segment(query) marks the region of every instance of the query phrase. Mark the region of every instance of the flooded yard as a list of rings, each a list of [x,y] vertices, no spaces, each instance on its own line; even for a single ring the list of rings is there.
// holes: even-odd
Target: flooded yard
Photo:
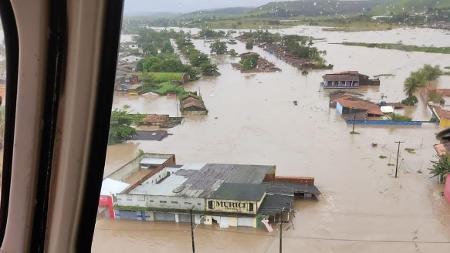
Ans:
[[[140,149],[146,152],[175,154],[179,164],[194,162],[259,164],[277,165],[277,175],[290,176],[312,176],[323,195],[318,201],[297,201],[295,218],[284,234],[284,252],[434,252],[450,252],[450,207],[441,196],[442,187],[429,177],[430,160],[436,159],[433,144],[438,143],[434,135],[440,130],[436,124],[425,124],[421,127],[372,127],[356,126],[357,135],[350,135],[351,128],[329,105],[329,92],[320,88],[323,74],[354,69],[366,75],[393,74],[388,77],[381,77],[381,86],[355,90],[375,102],[380,102],[382,94],[387,102],[398,102],[404,98],[403,83],[410,73],[426,64],[450,66],[450,55],[354,47],[328,43],[345,41],[372,42],[399,42],[414,45],[450,46],[450,34],[439,30],[421,29],[396,29],[389,31],[352,33],[325,32],[316,27],[296,27],[277,31],[286,34],[298,34],[324,38],[315,44],[321,50],[327,50],[326,61],[334,65],[334,70],[313,70],[307,75],[258,47],[252,49],[283,71],[272,73],[244,74],[230,66],[239,59],[228,56],[214,56],[213,59],[218,65],[221,76],[202,79],[186,84],[187,89],[200,92],[209,111],[207,116],[186,117],[181,125],[169,130],[172,135],[162,141],[143,141],[112,146],[108,150],[106,169],[110,171],[133,158]],[[180,224],[98,220],[94,237],[93,252],[189,252],[191,247],[189,226]],[[269,233],[260,229],[221,229],[209,226],[199,226],[195,231],[197,252],[278,252],[278,232]],[[177,99],[147,94],[142,96],[115,96],[114,107],[130,106],[132,111],[142,113],[161,113],[179,117]],[[406,109],[404,113],[416,120],[430,120],[431,113],[424,102],[420,101],[416,107]],[[396,141],[403,141],[400,151],[399,178],[394,178],[395,163],[397,147]],[[201,40],[193,40],[198,50],[209,53],[209,44]],[[450,88],[450,76],[442,76],[438,81],[438,87]],[[228,45],[239,53],[246,52],[245,44]],[[412,148],[415,152],[407,152],[404,148]]]

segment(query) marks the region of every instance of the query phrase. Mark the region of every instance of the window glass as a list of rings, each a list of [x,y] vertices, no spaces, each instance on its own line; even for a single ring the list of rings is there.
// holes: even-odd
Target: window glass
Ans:
[[[261,0],[168,0],[162,1],[126,0],[117,70],[108,148],[101,198],[113,200],[100,202],[92,252],[191,252],[193,244],[197,252],[277,252],[281,248],[286,252],[450,252],[450,159],[450,134],[445,131],[450,125],[450,2],[446,0],[401,0],[313,0],[291,1]],[[128,196],[136,196],[150,201],[126,201]]]

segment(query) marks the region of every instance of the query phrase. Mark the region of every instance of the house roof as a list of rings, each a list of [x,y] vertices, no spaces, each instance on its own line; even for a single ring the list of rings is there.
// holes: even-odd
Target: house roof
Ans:
[[[184,109],[191,107],[196,107],[202,109],[206,109],[204,104],[201,100],[194,97],[187,97],[181,101],[181,107]]]
[[[360,75],[357,71],[344,71],[346,72],[342,72],[327,74],[323,76],[323,79],[327,81],[359,81]]]
[[[258,210],[258,214],[272,215],[280,213],[284,208],[285,211],[289,211],[292,207],[293,202],[294,200],[294,196],[281,195],[275,194],[277,195],[267,194]]]
[[[150,114],[146,116],[143,121],[145,123],[164,123],[168,121],[169,117],[169,115],[154,114]]]
[[[376,104],[372,102],[355,97],[351,96],[344,96],[336,99],[335,101],[344,107],[354,109],[365,110],[369,114],[381,116],[384,115],[379,106]]]
[[[442,109],[440,106],[435,106],[433,107],[437,115],[440,119],[450,119],[450,111]]]
[[[229,200],[252,201],[257,201],[261,200],[264,195],[266,190],[266,186],[261,184],[254,184],[232,183],[223,183],[212,195],[210,198],[214,199]]]
[[[435,144],[434,147],[435,150],[438,156],[443,156],[449,154],[450,147],[450,143],[446,142],[448,143]]]

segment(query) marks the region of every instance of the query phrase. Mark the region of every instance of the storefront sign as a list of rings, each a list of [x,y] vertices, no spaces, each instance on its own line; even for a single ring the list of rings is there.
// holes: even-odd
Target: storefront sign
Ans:
[[[255,211],[255,207],[253,202],[244,201],[222,200],[208,200],[207,203],[207,210],[211,211],[224,212],[248,213],[254,213]]]

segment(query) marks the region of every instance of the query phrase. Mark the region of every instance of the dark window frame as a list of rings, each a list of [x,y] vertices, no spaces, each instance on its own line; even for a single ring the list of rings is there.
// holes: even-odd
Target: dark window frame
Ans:
[[[18,35],[16,20],[12,6],[10,1],[6,0],[4,1],[0,1],[0,15],[4,33],[6,70],[5,115],[4,143],[3,145],[4,153],[3,157],[2,180],[0,207],[0,245],[2,244],[5,233],[8,213],[10,189],[12,164],[14,138],[15,124],[16,107],[17,89],[18,69],[19,52]]]
[[[110,0],[105,2],[105,14],[102,38],[101,61],[100,65],[99,82],[96,102],[94,112],[94,116],[93,129],[88,160],[88,167],[86,177],[86,182],[83,193],[83,202],[80,217],[83,217],[78,225],[78,231],[75,244],[76,252],[91,252],[92,243],[96,220],[96,216],[97,212],[106,156],[110,120],[112,107],[115,77],[117,62],[118,51],[120,42],[120,38],[124,0]]]

